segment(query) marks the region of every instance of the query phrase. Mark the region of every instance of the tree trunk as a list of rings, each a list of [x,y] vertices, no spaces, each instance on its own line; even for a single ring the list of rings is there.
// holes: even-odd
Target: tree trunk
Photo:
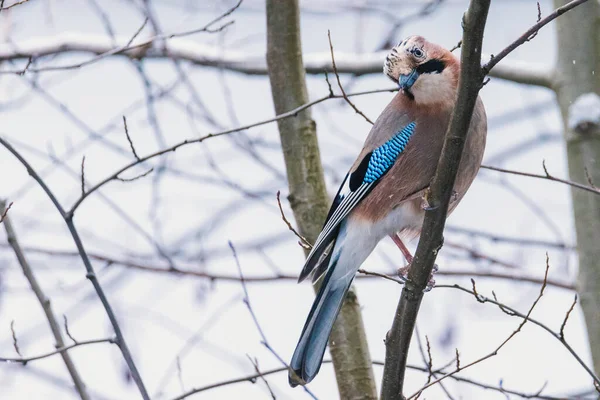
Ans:
[[[311,113],[308,109],[298,113],[295,117],[279,120],[278,125],[287,172],[290,194],[288,198],[301,234],[314,243],[326,217],[330,201],[326,189],[316,133],[316,126],[311,117]],[[267,57],[268,71],[276,113],[281,114],[308,102],[305,73],[302,57],[298,1],[267,0]],[[376,399],[377,396],[371,361],[359,305],[354,289],[350,289],[333,329],[329,342],[341,399]]]
[[[595,185],[600,184],[600,130],[596,125],[590,130],[574,129],[569,126],[569,107],[582,95],[588,93],[600,93],[600,54],[598,50],[598,31],[599,4],[594,0],[583,5],[557,19],[558,58],[555,90],[563,119],[570,180],[587,184],[586,168]],[[589,341],[596,373],[600,373],[600,196],[571,187],[579,263],[578,291],[587,326]],[[566,4],[567,0],[555,0],[556,7]]]

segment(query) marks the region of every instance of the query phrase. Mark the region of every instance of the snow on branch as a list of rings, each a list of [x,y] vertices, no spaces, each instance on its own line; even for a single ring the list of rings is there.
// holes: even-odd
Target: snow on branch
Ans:
[[[200,43],[189,39],[175,38],[162,42],[160,46],[153,46],[153,42],[163,38],[158,36],[147,39],[136,39],[131,44],[131,37],[123,36],[113,39],[107,36],[68,32],[53,36],[35,38],[15,43],[0,43],[0,61],[15,60],[30,60],[35,61],[40,57],[68,53],[91,53],[96,56],[83,62],[69,63],[62,63],[50,66],[40,66],[28,65],[27,72],[76,69],[108,57],[118,55],[133,58],[167,58],[187,61],[203,66],[216,67],[251,75],[267,75],[265,55],[261,53],[251,53],[225,49]],[[552,69],[542,64],[510,61],[505,61],[490,72],[491,76],[519,83],[552,88]],[[383,51],[361,54],[336,51],[336,64],[338,73],[360,75],[380,73],[387,51]],[[306,53],[303,57],[306,70],[308,74],[320,74],[325,71],[333,72],[330,52]],[[24,73],[22,69],[5,69],[0,74],[15,73]]]

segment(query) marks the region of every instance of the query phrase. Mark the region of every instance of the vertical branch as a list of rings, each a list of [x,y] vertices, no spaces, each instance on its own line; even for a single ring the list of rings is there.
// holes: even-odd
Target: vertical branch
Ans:
[[[430,277],[437,254],[443,243],[443,232],[448,208],[466,137],[479,91],[483,82],[484,74],[481,68],[481,51],[484,29],[491,0],[472,0],[463,18],[463,31],[460,80],[456,105],[446,134],[442,152],[435,175],[431,184],[428,200],[432,209],[426,212],[420,240],[409,272],[408,279],[403,289],[394,320],[386,340],[386,355],[381,394],[382,400],[403,399],[403,385],[409,347],[424,290]]]
[[[11,246],[22,269],[24,274],[44,311],[47,320],[55,340],[55,347],[58,349],[65,347],[63,336],[58,322],[52,309],[50,299],[45,295],[34,274],[17,240],[16,234],[9,217],[5,216],[4,221],[4,225],[9,245]],[[65,351],[60,353],[77,391],[82,400],[89,400],[90,398],[85,385],[68,352]],[[6,208],[6,202],[0,199],[0,214],[3,214]]]
[[[295,117],[278,120],[278,125],[286,167],[290,194],[288,198],[301,234],[310,241],[314,242],[326,217],[330,201],[327,194],[316,134],[316,127],[309,109],[297,113]],[[278,115],[291,110],[308,102],[308,98],[300,38],[300,21],[298,1],[267,0],[267,64],[275,110]],[[376,399],[377,395],[370,356],[359,305],[354,289],[350,289],[330,336],[330,349],[341,399]]]
[[[598,18],[600,13],[600,7],[596,1],[590,1],[556,20],[558,49],[556,93],[564,123],[569,173],[571,181],[583,183],[589,181],[600,182],[600,128],[597,124],[588,126],[588,130],[569,124],[572,112],[571,106],[581,96],[589,93],[600,94],[600,62]],[[577,239],[577,248],[579,259],[579,272],[578,281],[580,300],[586,323],[595,371],[600,373],[600,245],[600,197],[590,193],[571,188],[574,221]],[[569,3],[564,0],[554,0],[556,7]]]

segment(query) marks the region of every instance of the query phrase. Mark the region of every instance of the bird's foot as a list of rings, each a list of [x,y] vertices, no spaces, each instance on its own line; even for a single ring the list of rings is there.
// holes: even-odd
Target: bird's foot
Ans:
[[[457,201],[459,197],[457,192],[453,190],[451,194],[450,200],[450,204],[451,204]]]
[[[406,265],[406,266],[398,268],[398,270],[397,272],[399,277],[402,281],[406,282],[408,278],[408,273],[410,269],[411,264],[410,263]]]
[[[439,269],[438,265],[436,264],[434,264],[431,272],[430,277],[426,286],[423,292],[425,293],[431,291],[435,286],[435,282],[434,275]]]
[[[422,291],[425,293],[431,291],[435,286],[436,281],[435,283],[434,275],[439,269],[438,265],[434,264],[430,277],[424,290]],[[408,273],[410,269],[411,265],[411,264],[406,265],[406,266],[398,268],[398,275],[401,280],[405,282],[408,280]]]
[[[437,204],[436,206],[431,206],[428,200],[429,191],[428,191],[422,196],[421,201],[421,207],[424,211],[428,211],[437,209],[438,208]],[[459,197],[458,192],[457,192],[453,190],[451,194],[450,200],[449,204],[452,204],[457,201]]]

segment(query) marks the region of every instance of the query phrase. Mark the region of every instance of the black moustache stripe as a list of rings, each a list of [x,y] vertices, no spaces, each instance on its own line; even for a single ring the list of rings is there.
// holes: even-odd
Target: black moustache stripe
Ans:
[[[444,69],[446,64],[442,61],[437,59],[432,59],[418,66],[416,69],[419,74],[430,73],[441,73]]]

